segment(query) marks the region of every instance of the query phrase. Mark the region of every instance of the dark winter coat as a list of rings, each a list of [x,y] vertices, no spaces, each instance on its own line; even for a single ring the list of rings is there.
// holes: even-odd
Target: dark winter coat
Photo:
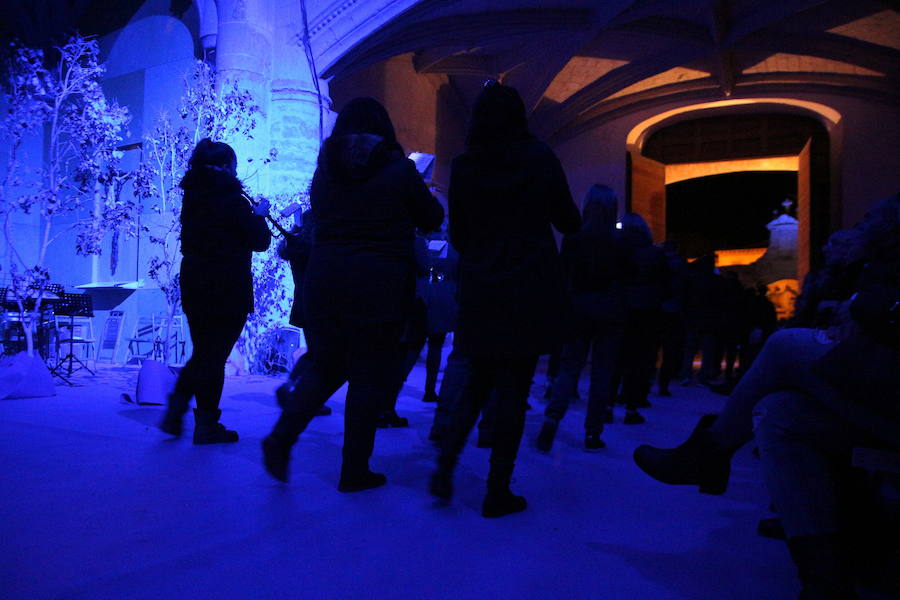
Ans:
[[[648,242],[643,242],[635,240],[628,240],[631,250],[631,256],[635,266],[634,270],[625,283],[626,306],[630,310],[661,310],[663,301],[671,296],[671,284],[667,258],[664,251]]]
[[[242,197],[242,185],[236,178],[222,171],[201,167],[188,171],[180,185],[185,190],[181,215],[181,236],[183,257],[180,274],[181,300],[185,313],[200,312],[227,314],[247,314],[254,310],[251,265],[251,253],[267,250],[271,240],[271,234],[263,217],[255,214],[249,202]]]
[[[574,233],[580,225],[580,215],[572,200],[565,175],[558,160],[549,147],[533,138],[504,145],[473,147],[453,161],[449,194],[451,242],[460,254],[459,281],[459,314],[454,345],[463,355],[501,357],[532,356],[555,351],[561,343],[561,326],[565,303],[565,281],[552,227],[564,233]]]
[[[577,233],[564,237],[561,254],[566,271],[574,307],[579,316],[595,321],[622,321],[625,313],[625,281],[633,275],[635,268],[629,247],[620,233],[612,227],[606,229],[582,227]]]
[[[428,190],[413,163],[396,150],[388,147],[380,137],[371,135],[349,135],[327,140],[310,190],[311,214],[315,227],[312,250],[307,268],[304,289],[304,308],[308,320],[336,317],[370,323],[401,323],[407,318],[414,298],[415,270],[413,243],[416,226],[425,230],[438,229],[443,219],[443,208]]]

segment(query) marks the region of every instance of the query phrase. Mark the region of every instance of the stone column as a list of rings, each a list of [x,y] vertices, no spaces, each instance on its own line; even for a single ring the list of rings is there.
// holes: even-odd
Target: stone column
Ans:
[[[314,172],[321,138],[327,137],[334,119],[328,94],[328,85],[313,72],[303,46],[303,21],[299,3],[295,0],[277,0],[274,4],[274,12],[277,16],[274,26],[273,61],[273,75],[269,121],[269,133],[272,144],[278,151],[278,158],[270,167],[271,190],[274,194],[305,192]],[[320,109],[322,113],[322,130],[320,133]],[[309,3],[311,9],[316,3]]]
[[[268,127],[272,73],[272,32],[270,16],[270,3],[257,0],[217,0],[218,24],[216,39],[216,55],[217,85],[221,87],[235,80],[241,87],[250,91],[261,110],[252,139],[238,138],[227,140],[236,150],[239,160],[238,173],[253,193],[269,193],[268,169],[261,166],[262,159],[266,157],[271,146]],[[253,162],[248,164],[247,158],[253,158]]]

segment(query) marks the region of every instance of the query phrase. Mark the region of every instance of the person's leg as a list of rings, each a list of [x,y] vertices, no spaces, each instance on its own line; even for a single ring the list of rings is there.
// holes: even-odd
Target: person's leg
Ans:
[[[700,336],[701,358],[701,367],[696,379],[701,383],[707,383],[716,378],[721,371],[722,354],[723,348],[720,336],[718,332],[703,331]]]
[[[543,398],[548,400],[552,397],[553,391],[553,386],[561,366],[561,350],[549,355],[548,359],[546,373],[546,385]]]
[[[796,392],[788,391],[768,395],[755,407],[759,418],[756,433],[764,479],[778,513],[806,595],[817,598],[846,598],[852,591],[852,582],[840,553],[841,548],[837,542],[838,524],[837,491],[833,476],[834,464],[849,463],[852,448],[863,441],[865,436],[815,399]]]
[[[863,435],[850,425],[815,399],[794,391],[782,391],[765,396],[757,405],[754,412],[759,420],[754,434],[759,449],[763,475],[788,537],[837,532],[836,487],[832,477],[832,466],[837,458],[847,461],[855,444],[862,442]]]
[[[591,344],[591,374],[589,398],[584,427],[587,435],[603,433],[604,423],[609,422],[612,417],[613,396],[612,385],[616,360],[623,338],[623,329],[619,323],[607,323],[598,327]]]
[[[189,318],[194,349],[191,359],[193,364],[187,377],[188,383],[182,383],[181,390],[176,383],[176,395],[180,395],[185,388],[191,388],[196,398],[195,425],[193,440],[195,444],[207,444],[239,441],[237,433],[229,430],[219,423],[220,412],[219,407],[224,381],[225,363],[244,326],[246,315],[195,315]]]
[[[400,339],[402,326],[398,323],[363,324],[352,327],[358,333],[348,347],[348,388],[345,412],[345,427],[340,490],[345,491],[356,491],[380,485],[386,480],[383,475],[372,473],[369,469],[369,460],[373,451],[378,417],[396,397],[396,374],[403,364],[404,354]]]
[[[424,401],[436,401],[437,397],[436,392],[437,380],[441,362],[443,346],[446,338],[447,333],[438,333],[428,336],[427,342],[426,365],[425,394]]]
[[[733,390],[720,415],[705,415],[687,440],[677,448],[663,449],[641,444],[634,452],[634,459],[638,466],[650,476],[665,483],[676,485],[698,485],[702,493],[721,494],[726,491],[730,474],[730,462],[734,452],[752,438],[753,411],[759,401],[767,395],[789,389],[805,393],[828,406],[840,404],[836,391],[813,375],[811,365],[830,348],[830,344],[819,343],[816,330],[792,329],[781,331],[771,337],[753,366]]]
[[[491,394],[496,374],[491,361],[481,358],[465,357],[466,373],[460,380],[461,384],[456,402],[450,407],[452,411],[449,418],[449,424],[440,439],[441,446],[437,462],[437,469],[430,479],[430,490],[432,495],[448,501],[452,495],[452,475],[460,454],[480,412]]]
[[[627,321],[625,347],[625,357],[623,383],[623,392],[626,402],[626,424],[639,424],[644,422],[643,417],[638,413],[637,408],[646,404],[652,370],[655,363],[658,329],[658,313],[654,311],[645,311],[630,311]]]
[[[693,378],[693,367],[696,356],[700,346],[700,335],[695,326],[686,326],[685,342],[681,368],[679,375],[683,383],[689,383]]]
[[[212,322],[205,314],[192,314],[187,317],[189,329],[193,342],[193,348],[191,356],[179,373],[173,392],[167,397],[167,409],[159,426],[161,430],[172,435],[180,436],[183,429],[183,416],[187,412],[191,398],[195,395],[197,387],[197,377],[202,368],[204,357],[207,353],[205,347],[211,339],[210,331]]]
[[[684,332],[680,314],[676,313],[664,313],[661,331],[662,360],[658,376],[658,387],[660,395],[666,396],[670,395],[669,388],[671,382],[680,367],[683,360]]]
[[[470,369],[469,360],[454,348],[448,358],[440,388],[439,395],[429,439],[436,442],[440,440],[450,426],[451,416],[464,388]]]
[[[545,410],[545,420],[536,441],[537,448],[547,453],[551,449],[559,423],[566,414],[570,400],[576,392],[578,381],[590,348],[590,332],[583,327],[576,337],[567,343],[560,352],[560,364],[552,392],[551,399]]]
[[[296,370],[296,378],[289,381],[291,387],[286,390],[284,385],[279,388],[277,396],[282,411],[271,432],[262,442],[265,467],[272,476],[282,481],[287,481],[291,447],[325,403],[347,379],[345,340],[336,324],[330,322],[306,327],[306,333],[309,350],[301,359],[303,364]]]
[[[812,364],[830,349],[833,345],[821,342],[817,330],[799,328],[782,330],[771,336],[749,370],[731,392],[720,415],[709,429],[711,437],[723,447],[739,447],[752,438],[752,414],[758,401],[769,394],[787,389],[794,389],[815,397],[822,401],[833,400],[837,395],[837,391],[812,374]]]
[[[426,342],[426,337],[418,337],[412,340],[400,344],[400,357],[397,362],[396,373],[392,385],[392,392],[383,410],[376,418],[377,426],[382,428],[397,427],[408,427],[408,419],[398,416],[396,409],[396,404],[399,394],[416,363]]]
[[[490,470],[487,483],[487,492],[483,507],[483,517],[497,517],[526,509],[525,498],[512,494],[509,487],[524,427],[527,403],[532,379],[537,361],[537,356],[500,360],[494,365],[495,373],[496,424],[490,462]]]
[[[246,315],[213,315],[200,318],[200,327],[195,327],[190,323],[197,323],[199,315],[188,318],[194,349],[191,360],[195,362],[193,377],[194,392],[199,410],[212,412],[218,409],[224,382],[224,368],[233,347],[237,341],[246,321]],[[200,335],[195,337],[195,329]]]
[[[307,351],[297,359],[289,374],[288,379],[276,391],[276,397],[281,407],[294,404],[295,401],[291,398],[301,386],[309,386],[313,375],[313,367],[315,363],[311,352]],[[319,384],[325,389],[316,395],[331,397],[346,381],[346,376],[339,374],[332,381]],[[315,416],[326,416],[333,413],[330,407],[323,405]]]

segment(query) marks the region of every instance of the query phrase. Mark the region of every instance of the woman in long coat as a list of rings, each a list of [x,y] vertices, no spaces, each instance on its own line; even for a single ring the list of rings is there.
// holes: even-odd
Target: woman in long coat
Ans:
[[[282,387],[279,398],[283,411],[271,434],[263,440],[264,466],[273,477],[286,481],[291,447],[333,391],[333,381],[349,381],[346,400],[343,457],[339,491],[350,492],[381,486],[387,477],[369,470],[369,459],[373,451],[377,416],[388,406],[402,367],[401,333],[415,295],[415,275],[413,240],[416,227],[428,230],[440,227],[444,210],[429,192],[411,160],[405,158],[386,110],[372,98],[358,98],[350,102],[338,116],[332,133],[321,148],[310,194],[315,233],[304,285],[305,332],[312,361],[302,378]]]
[[[459,253],[459,313],[453,348],[470,361],[470,368],[460,400],[454,409],[449,433],[443,437],[437,472],[431,477],[431,494],[446,500],[452,496],[452,470],[484,402],[494,392],[496,411],[488,490],[483,507],[483,516],[496,517],[525,509],[525,498],[511,494],[509,484],[523,430],[530,384],[539,354],[552,353],[560,344],[565,299],[564,278],[552,227],[566,234],[578,230],[581,215],[572,200],[562,167],[550,148],[529,134],[524,104],[515,89],[498,84],[488,84],[475,103],[466,152],[453,161],[449,192],[450,240]]]

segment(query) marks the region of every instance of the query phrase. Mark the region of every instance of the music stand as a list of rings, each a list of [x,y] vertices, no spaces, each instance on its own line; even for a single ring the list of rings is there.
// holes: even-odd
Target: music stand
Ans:
[[[80,358],[74,355],[74,344],[94,343],[93,341],[82,338],[76,339],[74,332],[74,323],[75,317],[93,317],[92,303],[91,296],[87,294],[80,294],[62,293],[54,306],[56,316],[69,316],[69,335],[67,340],[60,340],[60,343],[68,343],[69,351],[67,355],[59,359],[56,365],[51,369],[51,373],[65,379],[58,372],[64,363],[68,362],[66,373],[68,378],[73,373],[83,368],[93,375],[96,374]],[[78,366],[73,368],[73,364],[77,362]]]

